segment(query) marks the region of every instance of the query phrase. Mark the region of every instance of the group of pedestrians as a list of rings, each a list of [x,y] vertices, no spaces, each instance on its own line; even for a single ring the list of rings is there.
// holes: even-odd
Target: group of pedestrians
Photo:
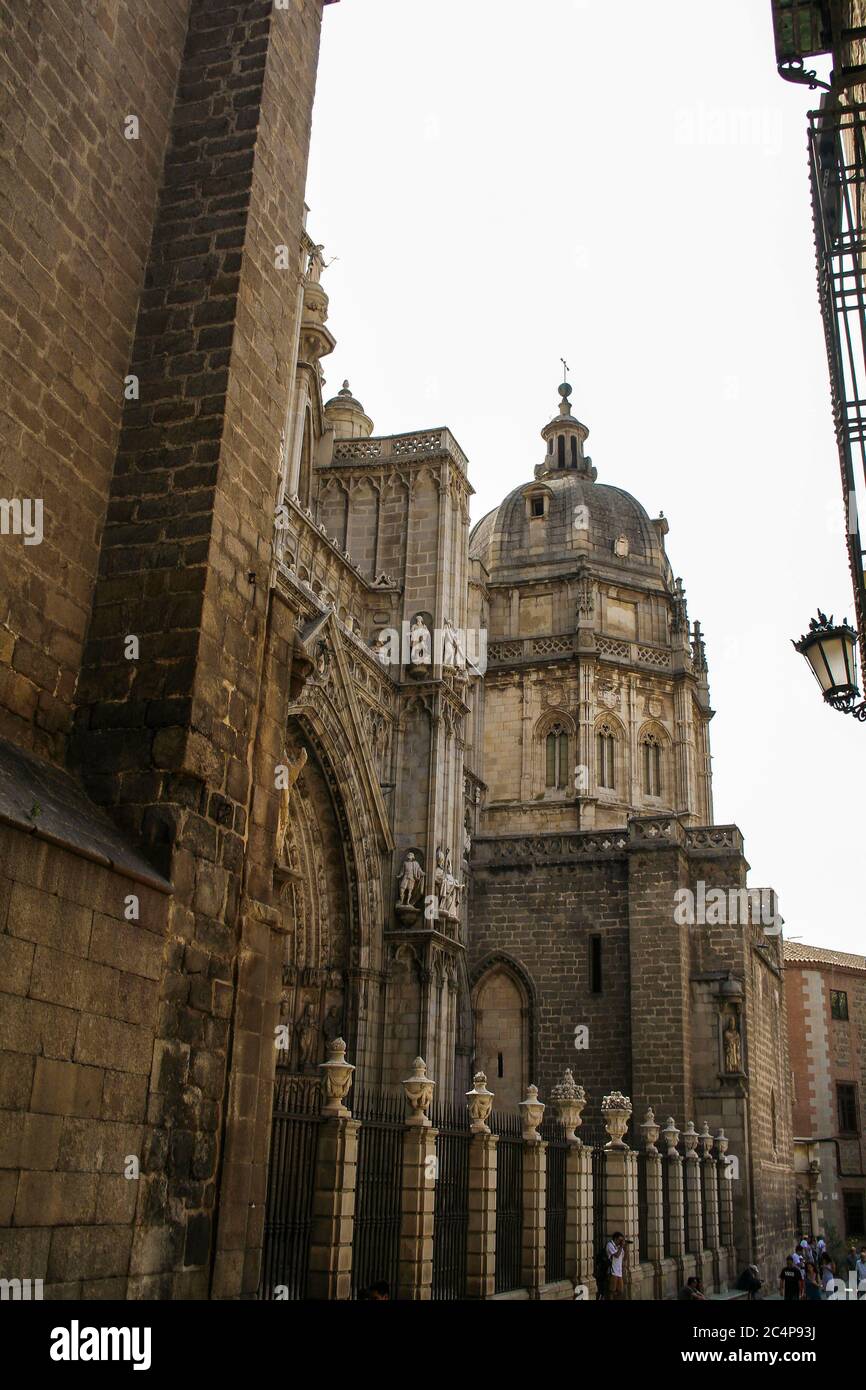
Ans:
[[[779,1273],[779,1294],[785,1301],[804,1300],[817,1301],[828,1298],[835,1293],[838,1275],[835,1262],[828,1252],[824,1238],[820,1234],[814,1242],[803,1236],[794,1252],[787,1257],[785,1266]],[[847,1271],[855,1276],[858,1289],[863,1282],[866,1286],[866,1246],[858,1252],[852,1244],[846,1258]],[[858,1296],[866,1296],[866,1291]]]

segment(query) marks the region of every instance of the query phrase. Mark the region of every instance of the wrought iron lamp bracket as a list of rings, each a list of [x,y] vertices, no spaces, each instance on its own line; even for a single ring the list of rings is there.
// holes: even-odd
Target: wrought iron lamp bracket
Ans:
[[[853,715],[859,722],[866,722],[866,699],[855,704],[855,695],[832,696],[824,696],[825,700],[836,710]]]

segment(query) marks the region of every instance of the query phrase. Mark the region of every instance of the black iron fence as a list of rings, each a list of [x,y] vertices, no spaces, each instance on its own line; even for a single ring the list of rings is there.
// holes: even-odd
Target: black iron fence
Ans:
[[[592,1155],[591,1163],[593,1191],[593,1262],[599,1296],[605,1295],[608,1273],[608,1267],[605,1252],[609,1234],[606,1228],[604,1152],[602,1147],[594,1146],[591,1151]]]
[[[547,1141],[546,1160],[546,1209],[545,1216],[546,1238],[546,1281],[551,1282],[566,1279],[567,1164],[568,1143],[565,1128],[560,1121],[550,1118],[543,1121],[539,1131],[543,1139]]]
[[[671,1170],[675,1167],[663,1149],[662,1166],[663,1225],[663,1253],[666,1258],[671,1256],[672,1248],[671,1232],[672,1226],[671,1199]]]
[[[495,1292],[506,1292],[521,1287],[523,1203],[522,1176],[523,1140],[519,1116],[493,1112],[490,1122],[491,1131],[499,1136],[497,1148],[497,1187]]]
[[[433,1252],[432,1289],[431,1296],[434,1300],[463,1299],[466,1295],[467,1236],[469,1200],[469,1153],[471,1134],[465,1105],[436,1101],[429,1115],[437,1131],[436,1146]]]
[[[638,1149],[637,1154],[637,1186],[638,1208],[638,1260],[643,1261],[649,1260],[648,1227],[648,1157],[644,1149]]]
[[[693,1241],[696,1235],[692,1230],[692,1224],[690,1218],[689,1186],[687,1179],[687,1165],[684,1161],[679,1170],[683,1189],[684,1236],[684,1248],[686,1252],[691,1252],[694,1248]]]
[[[361,1122],[359,1134],[352,1267],[352,1288],[355,1295],[374,1282],[383,1281],[389,1285],[391,1296],[395,1297],[398,1279],[400,1222],[401,1218],[405,1100],[403,1092],[370,1087],[353,1090],[352,1115]]]
[[[315,1176],[317,1138],[320,1121],[321,1093],[318,1078],[297,1076],[278,1066],[275,1081],[267,1197],[260,1283],[258,1297],[263,1300],[282,1299],[302,1299],[306,1296]]]

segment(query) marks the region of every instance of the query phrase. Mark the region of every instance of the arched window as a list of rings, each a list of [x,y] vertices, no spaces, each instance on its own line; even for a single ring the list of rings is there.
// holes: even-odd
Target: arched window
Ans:
[[[648,733],[641,739],[641,750],[644,794],[653,797],[660,797],[662,793],[662,752],[659,738],[653,733]]]
[[[615,764],[616,740],[613,727],[606,722],[597,727],[597,779],[598,786],[609,789],[615,789],[616,783],[616,768]]]
[[[547,788],[564,789],[568,786],[568,736],[561,724],[556,723],[551,729],[547,735],[545,743],[546,761],[546,784]]]
[[[557,440],[557,465],[560,469],[565,467],[565,441],[564,436],[560,435]]]
[[[571,461],[571,466],[576,469],[577,466],[577,441],[576,436],[572,435],[570,443]]]

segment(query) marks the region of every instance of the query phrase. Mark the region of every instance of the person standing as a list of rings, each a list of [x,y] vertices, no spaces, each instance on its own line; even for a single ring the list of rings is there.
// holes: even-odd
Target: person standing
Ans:
[[[829,1256],[825,1255],[823,1258],[820,1277],[825,1296],[829,1298],[834,1291],[835,1275],[835,1267],[833,1261]]]
[[[796,1263],[794,1255],[789,1255],[786,1260],[786,1266],[780,1271],[779,1280],[779,1294],[786,1301],[800,1300],[803,1296],[803,1279],[802,1274]]]
[[[857,1297],[861,1300],[866,1299],[866,1246],[862,1247],[856,1260],[854,1272],[856,1277]]]
[[[606,1246],[606,1251],[610,1266],[610,1272],[608,1280],[607,1297],[612,1300],[622,1300],[624,1296],[624,1264],[627,1258],[626,1240],[622,1232],[617,1231],[613,1233]]]
[[[806,1266],[806,1271],[803,1289],[803,1295],[806,1300],[815,1301],[820,1301],[823,1297],[823,1293],[816,1266],[814,1262],[809,1261]]]

